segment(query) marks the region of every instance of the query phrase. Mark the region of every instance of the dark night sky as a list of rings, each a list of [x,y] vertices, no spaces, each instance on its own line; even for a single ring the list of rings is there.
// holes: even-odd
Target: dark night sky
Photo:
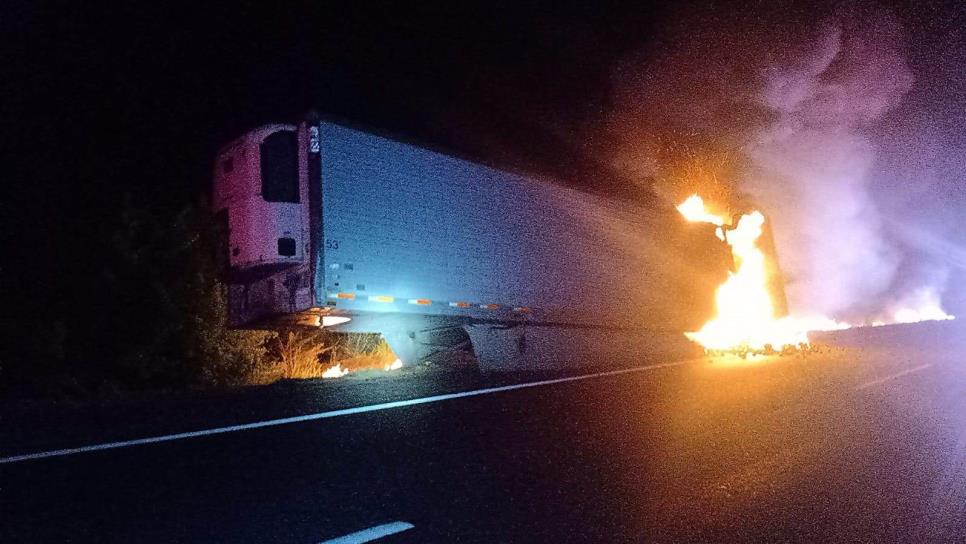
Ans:
[[[633,4],[607,8],[591,3],[548,7],[488,2],[477,9],[422,3],[392,7],[361,2],[232,3],[221,6],[148,4],[97,11],[82,3],[42,3],[17,0],[2,7],[3,50],[0,112],[10,127],[2,138],[16,168],[6,174],[11,189],[2,210],[14,269],[29,262],[44,270],[30,276],[53,281],[69,266],[85,266],[103,235],[99,226],[128,192],[149,203],[159,215],[171,214],[207,188],[212,155],[219,145],[262,122],[292,121],[311,108],[458,150],[491,161],[567,177],[592,185],[626,177],[609,151],[646,133],[685,133],[699,140],[732,138],[768,116],[745,100],[758,89],[762,65],[807,47],[807,37],[821,22],[853,4],[784,2]],[[917,82],[901,105],[884,120],[883,145],[901,145],[910,132],[935,131],[946,149],[964,149],[963,8],[956,2],[910,2],[891,5],[904,28],[904,50]],[[53,256],[37,247],[64,248]],[[962,166],[962,155],[954,155],[953,170]]]
[[[492,5],[477,12],[432,8],[398,9],[306,2],[285,7],[234,4],[231,10],[195,7],[189,10],[153,7],[98,13],[80,7],[64,10],[23,7],[14,29],[16,51],[6,81],[18,83],[7,106],[39,135],[55,134],[63,153],[76,158],[70,169],[91,183],[117,184],[104,170],[154,175],[161,171],[168,182],[196,189],[217,145],[260,123],[294,119],[311,108],[433,141],[479,150],[480,145],[512,149],[520,156],[545,153],[539,125],[549,119],[574,125],[599,113],[611,60],[638,40],[626,40],[630,31],[643,37],[651,18],[647,10],[640,14],[588,10],[504,9]]]
[[[204,180],[213,150],[228,139],[259,123],[295,119],[311,107],[497,160],[533,162],[545,168],[557,163],[602,123],[613,106],[615,73],[630,56],[642,71],[670,72],[666,65],[686,58],[673,70],[685,72],[695,56],[727,56],[728,69],[736,73],[754,64],[741,60],[764,40],[779,37],[768,49],[794,45],[794,32],[814,25],[833,10],[800,2],[694,3],[664,7],[639,2],[632,8],[574,7],[521,7],[515,3],[488,3],[478,9],[418,3],[418,7],[361,6],[357,3],[294,2],[281,9],[271,4],[234,3],[231,10],[208,6],[131,6],[99,11],[80,6],[17,2],[6,5],[3,21],[7,52],[4,56],[5,118],[28,126],[30,135],[58,143],[54,158],[32,144],[25,149],[38,156],[31,169],[64,161],[71,173],[93,183],[115,184],[112,173],[162,174],[169,182],[195,190]],[[899,5],[907,26],[910,57],[919,78],[943,78],[948,45],[941,34],[957,21],[941,3],[925,3],[915,9]],[[667,100],[701,101],[701,89],[691,80],[674,76],[665,88]],[[925,84],[914,91],[913,108],[938,100]],[[746,78],[736,93],[747,93],[755,84]],[[744,40],[754,45],[747,51],[738,50]]]

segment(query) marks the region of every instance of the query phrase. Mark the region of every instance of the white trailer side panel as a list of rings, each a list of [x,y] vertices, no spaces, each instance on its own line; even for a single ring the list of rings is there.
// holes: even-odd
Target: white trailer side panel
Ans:
[[[714,249],[693,241],[711,239],[699,226],[688,225],[670,208],[650,208],[620,200],[611,200],[557,185],[502,171],[434,151],[324,121],[320,126],[323,239],[317,240],[324,258],[317,288],[327,301],[346,311],[408,312],[498,318],[512,315],[515,308],[529,308],[528,319],[565,323],[664,328],[683,326],[681,318],[709,300],[707,289],[720,280],[720,267],[700,270]],[[454,307],[452,303],[471,303],[469,308]]]

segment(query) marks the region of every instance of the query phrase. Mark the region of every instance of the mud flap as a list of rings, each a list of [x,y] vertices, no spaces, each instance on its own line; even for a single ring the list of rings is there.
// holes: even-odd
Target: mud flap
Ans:
[[[480,368],[489,371],[504,371],[521,370],[528,366],[525,359],[526,349],[526,335],[523,326],[505,326],[489,324],[472,324],[465,327],[473,346]]]
[[[605,369],[625,368],[646,364],[692,358],[702,355],[700,348],[686,339],[682,333],[670,331],[609,329],[588,327],[546,326],[529,325],[509,326],[493,324],[472,324],[464,326],[473,344],[481,371],[548,371],[572,368]]]
[[[398,330],[391,331],[383,331],[381,334],[395,354],[405,366],[410,366],[422,362],[430,353],[427,345],[417,339],[416,331]]]
[[[429,361],[447,364],[455,361],[459,364],[465,364],[468,359],[472,359],[469,339],[462,327],[462,321],[447,317],[399,314],[370,314],[354,316],[352,320],[342,325],[331,328],[336,332],[380,333],[405,367]]]

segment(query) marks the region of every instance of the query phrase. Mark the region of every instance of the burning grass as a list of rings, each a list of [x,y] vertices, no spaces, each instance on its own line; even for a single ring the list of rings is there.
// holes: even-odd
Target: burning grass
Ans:
[[[401,363],[379,334],[348,334],[336,335],[322,331],[289,331],[281,333],[269,342],[267,360],[253,378],[252,383],[265,384],[284,379],[338,378],[356,372],[368,370],[388,371],[401,368]]]
[[[373,370],[386,371],[400,369],[402,364],[389,346],[379,334],[346,334],[343,339],[338,349],[339,363],[346,372],[357,372],[365,370]]]

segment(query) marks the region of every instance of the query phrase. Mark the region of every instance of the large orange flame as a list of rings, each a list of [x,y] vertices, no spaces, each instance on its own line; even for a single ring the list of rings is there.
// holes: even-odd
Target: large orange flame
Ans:
[[[754,211],[741,217],[733,228],[721,230],[726,223],[724,218],[709,212],[700,196],[692,195],[677,208],[688,221],[710,223],[719,227],[718,234],[730,247],[737,268],[716,291],[716,317],[707,323],[698,331],[685,334],[691,339],[712,351],[746,350],[759,351],[770,347],[777,350],[790,346],[795,347],[808,344],[807,332],[811,330],[828,330],[848,328],[847,324],[821,317],[776,317],[774,305],[768,287],[768,270],[765,256],[756,243],[762,234],[765,218],[760,212]]]

